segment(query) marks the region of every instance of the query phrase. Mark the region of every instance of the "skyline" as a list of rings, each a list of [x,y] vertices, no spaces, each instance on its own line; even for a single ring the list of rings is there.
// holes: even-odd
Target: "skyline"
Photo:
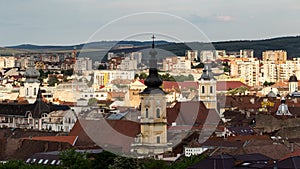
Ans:
[[[243,1],[233,0],[229,2],[224,0],[205,0],[197,1],[189,0],[184,2],[177,0],[170,2],[160,2],[155,0],[150,2],[140,2],[135,0],[123,2],[119,0],[108,2],[93,0],[87,2],[82,0],[46,1],[29,0],[25,1],[14,0],[10,1],[0,2],[0,36],[2,39],[0,46],[7,46],[23,44],[52,45],[71,45],[94,41],[117,40],[150,40],[149,34],[158,34],[163,35],[156,40],[164,39],[170,41],[174,40],[178,42],[203,41],[208,41],[212,42],[219,41],[244,40],[257,40],[288,36],[296,36],[300,34],[297,29],[300,25],[300,21],[296,19],[300,12],[300,3],[295,0],[280,1],[275,3],[270,0],[261,1],[257,0],[251,1]]]

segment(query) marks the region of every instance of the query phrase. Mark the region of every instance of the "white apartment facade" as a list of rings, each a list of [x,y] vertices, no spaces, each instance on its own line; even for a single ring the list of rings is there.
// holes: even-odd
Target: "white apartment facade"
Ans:
[[[92,70],[92,60],[90,58],[84,57],[82,58],[76,58],[76,61],[74,67],[74,71],[76,72],[80,72],[90,70]]]
[[[231,76],[235,77],[239,77],[243,79],[244,79],[244,83],[250,86],[255,86],[259,85],[259,77],[260,71],[259,67],[260,65],[259,60],[258,60],[255,58],[250,58],[246,60],[242,60],[232,61],[231,64]]]
[[[99,86],[107,86],[112,81],[117,79],[128,80],[133,80],[135,75],[135,71],[130,71],[112,70],[98,70],[94,71],[94,85],[93,83],[94,88],[99,88]]]
[[[122,60],[120,65],[117,66],[117,69],[120,70],[137,70],[137,65],[138,63],[136,59],[132,56],[133,57],[126,57]]]

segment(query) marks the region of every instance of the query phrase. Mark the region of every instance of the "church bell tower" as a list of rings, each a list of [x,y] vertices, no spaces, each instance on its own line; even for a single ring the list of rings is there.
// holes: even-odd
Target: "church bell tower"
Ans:
[[[149,74],[145,81],[146,88],[140,93],[141,105],[141,116],[140,120],[141,132],[138,139],[139,141],[133,144],[133,149],[136,154],[140,156],[146,156],[158,154],[163,153],[167,151],[171,151],[171,144],[167,140],[167,128],[166,105],[166,93],[161,89],[162,81],[158,75],[156,56],[157,53],[154,48],[154,35],[153,38],[153,42],[152,47],[150,51],[151,58],[149,64],[150,65]]]
[[[199,84],[199,101],[201,101],[205,104],[206,108],[211,109],[217,109],[217,105],[216,88],[216,80],[213,75],[211,68],[209,64],[206,64],[204,67],[203,72],[201,76],[198,80]]]

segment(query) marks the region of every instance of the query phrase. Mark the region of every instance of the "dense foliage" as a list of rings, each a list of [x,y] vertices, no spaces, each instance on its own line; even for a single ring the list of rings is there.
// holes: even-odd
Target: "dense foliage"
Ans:
[[[58,166],[51,166],[31,164],[27,164],[22,161],[10,161],[4,164],[0,164],[0,169],[60,169],[110,169],[162,169],[160,168],[169,169],[184,169],[199,162],[206,157],[202,155],[189,157],[184,157],[175,162],[170,163],[160,160],[156,160],[151,158],[147,159],[140,159],[120,156],[106,151],[98,154],[93,154],[81,153],[77,152],[73,149],[61,152],[60,156],[61,162],[62,160],[62,165]]]

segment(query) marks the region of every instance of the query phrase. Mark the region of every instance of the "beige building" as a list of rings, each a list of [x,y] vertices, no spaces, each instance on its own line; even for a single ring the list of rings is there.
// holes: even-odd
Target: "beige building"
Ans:
[[[263,83],[266,81],[270,82],[274,82],[285,81],[289,79],[289,77],[295,74],[295,75],[300,77],[300,58],[293,58],[293,60],[287,60],[283,62],[277,63],[274,61],[261,61],[261,71],[260,82]]]
[[[163,71],[178,71],[187,70],[191,70],[191,60],[188,59],[188,57],[180,57],[174,56],[176,57],[169,57],[164,59],[163,62]]]
[[[16,63],[16,58],[14,57],[0,57],[0,69],[5,68],[12,68],[16,66],[15,61]]]
[[[255,58],[242,58],[240,59],[233,60],[230,62],[231,68],[230,66],[231,73],[231,77],[238,77],[244,79],[244,83],[245,83],[250,86],[255,86],[259,85],[259,77],[260,71],[259,67],[260,65],[259,60],[258,60]]]
[[[187,50],[185,55],[189,61],[190,60],[192,63],[194,60],[198,60],[198,51],[196,50]]]
[[[254,56],[254,50],[250,49],[242,49],[244,50],[240,50],[240,58],[253,58]]]
[[[214,61],[216,58],[214,54],[214,51],[210,50],[204,50],[200,52],[200,61],[202,62],[206,62],[210,60],[210,61]]]
[[[137,70],[137,65],[138,63],[136,59],[132,56],[128,57],[124,57],[126,58],[122,59],[120,64],[118,66],[117,64],[117,69],[120,70]]]
[[[262,57],[263,61],[274,61],[276,64],[285,62],[287,59],[287,52],[283,50],[266,50],[268,51],[264,51],[262,54]]]

